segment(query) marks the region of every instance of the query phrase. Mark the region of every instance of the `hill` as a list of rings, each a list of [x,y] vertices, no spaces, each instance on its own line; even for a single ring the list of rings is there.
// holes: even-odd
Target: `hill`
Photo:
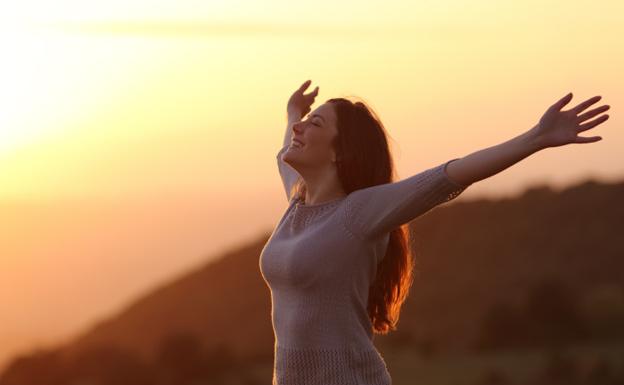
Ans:
[[[374,338],[382,353],[410,348],[426,356],[452,352],[466,352],[558,346],[580,341],[624,340],[620,326],[624,320],[624,203],[624,183],[606,184],[588,181],[558,192],[544,186],[532,188],[516,199],[456,201],[438,207],[410,223],[417,265],[417,274],[396,332]],[[0,379],[1,385],[36,384],[44,375],[48,384],[76,383],[82,377],[101,378],[96,383],[154,383],[148,372],[161,378],[179,378],[181,372],[190,378],[224,376],[233,371],[248,377],[243,383],[267,383],[254,381],[251,367],[263,367],[263,373],[270,373],[273,356],[273,332],[270,321],[270,293],[258,270],[259,255],[270,234],[269,231],[224,254],[214,261],[158,287],[150,294],[131,302],[124,310],[94,325],[68,344],[16,357]]]

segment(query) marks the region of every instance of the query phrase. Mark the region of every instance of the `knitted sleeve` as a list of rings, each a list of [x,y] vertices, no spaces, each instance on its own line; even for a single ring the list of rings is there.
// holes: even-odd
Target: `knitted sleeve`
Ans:
[[[278,151],[277,156],[277,160],[278,168],[283,185],[286,195],[286,199],[290,201],[291,196],[290,195],[291,190],[297,180],[300,176],[298,172],[288,164],[281,159],[282,155],[287,149],[289,145],[285,145]]]
[[[347,228],[353,233],[364,239],[373,239],[396,228],[401,225],[407,223],[440,204],[451,200],[459,195],[472,184],[464,185],[451,180],[446,172],[446,168],[449,163],[460,158],[455,158],[399,181],[369,187],[357,190],[346,196],[345,219]]]

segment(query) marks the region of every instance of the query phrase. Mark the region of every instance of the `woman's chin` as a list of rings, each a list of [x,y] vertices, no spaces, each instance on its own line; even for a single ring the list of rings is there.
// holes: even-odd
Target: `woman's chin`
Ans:
[[[282,159],[283,161],[292,165],[293,163],[297,163],[299,159],[299,154],[295,153],[298,151],[295,149],[289,149],[283,154]]]
[[[284,154],[284,158],[285,157],[297,156],[297,153],[301,151],[299,148],[290,146]]]

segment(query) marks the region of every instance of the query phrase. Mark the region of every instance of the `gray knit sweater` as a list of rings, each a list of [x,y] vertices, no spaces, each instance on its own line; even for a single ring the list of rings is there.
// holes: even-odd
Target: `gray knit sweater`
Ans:
[[[449,179],[445,167],[453,159],[397,182],[383,184],[357,190],[344,197],[318,204],[305,205],[302,199],[293,196],[261,253],[259,263],[261,274],[270,290],[272,306],[271,315],[275,339],[274,352],[273,385],[390,385],[391,379],[385,362],[373,344],[372,324],[366,310],[369,288],[375,277],[377,265],[385,255],[391,230],[414,219],[440,204],[455,198],[470,185],[461,185]],[[287,196],[300,174],[280,158],[289,146],[283,146],[277,154],[278,167]]]

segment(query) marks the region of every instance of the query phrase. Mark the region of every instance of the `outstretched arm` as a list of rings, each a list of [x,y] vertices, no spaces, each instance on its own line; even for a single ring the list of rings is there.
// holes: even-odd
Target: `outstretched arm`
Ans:
[[[537,125],[527,132],[499,145],[484,149],[460,158],[452,159],[397,182],[383,184],[357,190],[347,196],[344,213],[345,227],[353,234],[363,239],[374,239],[422,215],[438,205],[454,199],[475,182],[486,178],[499,172],[541,149],[559,146],[570,143],[589,143],[601,140],[601,137],[577,137],[579,133],[589,129],[605,121],[608,114],[587,123],[580,124],[606,110],[610,107],[603,106],[576,116],[582,111],[601,98],[593,97],[568,111],[561,111],[562,107],[570,101],[571,93],[550,107],[543,116]]]
[[[535,126],[528,131],[503,143],[477,151],[449,164],[447,170],[450,178],[462,184],[469,184],[489,177],[496,174],[538,151],[550,147],[555,147],[573,143],[591,143],[601,140],[601,136],[585,137],[579,137],[579,133],[590,129],[607,120],[609,116],[605,114],[591,121],[583,123],[593,117],[609,109],[607,104],[581,114],[584,110],[601,99],[600,95],[591,98],[566,111],[560,111],[572,98],[571,92],[550,107]]]
[[[354,235],[365,240],[375,239],[399,226],[404,224],[424,214],[436,206],[458,197],[470,184],[461,184],[450,178],[447,172],[448,166],[460,160],[456,158],[444,162],[399,181],[376,185],[354,191],[347,196],[344,208],[344,219],[345,227]]]

